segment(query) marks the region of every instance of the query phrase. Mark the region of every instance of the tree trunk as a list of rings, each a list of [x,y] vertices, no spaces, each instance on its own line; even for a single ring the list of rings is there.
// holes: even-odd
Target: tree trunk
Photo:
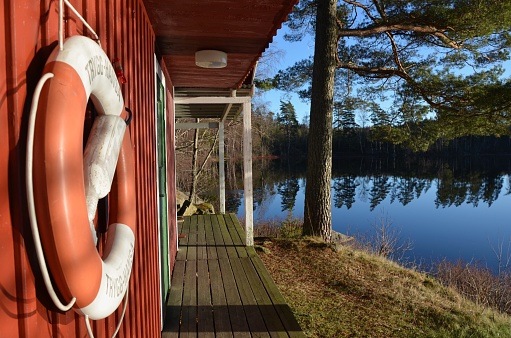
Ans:
[[[217,129],[213,142],[207,154],[199,168],[198,163],[198,159],[199,137],[199,133],[198,129],[195,129],[193,146],[192,163],[192,181],[190,190],[189,201],[192,203],[196,203],[197,186],[199,179],[203,172],[216,147],[217,142],[219,137],[219,129]],[[197,119],[197,123],[200,121]]]
[[[195,195],[196,195],[197,181],[197,173],[198,169],[197,167],[198,149],[199,133],[198,129],[195,129],[194,132],[193,152],[192,155],[192,180],[190,190],[189,198],[188,200],[192,203],[194,203]],[[197,124],[199,121],[199,119],[196,119]]]
[[[336,22],[336,0],[319,0],[317,3],[316,32],[311,101],[309,142],[308,147],[308,161],[306,181],[303,234],[310,236],[319,236],[327,241],[331,240],[332,225],[331,214],[331,182],[332,160],[332,137],[334,80],[336,64],[337,35]]]

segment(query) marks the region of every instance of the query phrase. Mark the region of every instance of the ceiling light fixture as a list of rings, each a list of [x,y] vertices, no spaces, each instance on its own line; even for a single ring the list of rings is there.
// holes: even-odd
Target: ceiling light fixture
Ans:
[[[227,63],[227,54],[224,52],[216,50],[200,50],[195,53],[195,62],[197,66],[204,68],[222,68],[226,67]]]

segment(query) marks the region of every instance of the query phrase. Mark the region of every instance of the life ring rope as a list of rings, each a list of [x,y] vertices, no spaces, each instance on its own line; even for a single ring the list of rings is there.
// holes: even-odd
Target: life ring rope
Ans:
[[[92,27],[88,23],[83,17],[73,6],[68,0],[59,0],[59,20],[58,27],[59,45],[59,49],[62,50],[64,49],[64,5],[68,6],[68,7],[77,17],[94,37],[99,46],[101,46],[100,39],[98,35]]]
[[[26,180],[27,198],[30,223],[38,261],[46,288],[53,302],[58,309],[65,312],[72,308],[76,301],[76,297],[73,297],[69,303],[65,305],[62,303],[56,293],[50,278],[50,276],[43,251],[40,237],[35,208],[33,181],[33,149],[35,124],[37,113],[37,109],[41,92],[44,85],[49,79],[54,77],[54,73],[46,73],[41,78],[36,86],[29,116],[27,143],[26,162]]]
[[[122,312],[118,323],[114,332],[111,337],[111,338],[115,338],[120,329],[123,320],[125,315],[126,309],[127,309],[129,288],[127,288],[125,294],[125,299]],[[94,337],[90,323],[89,316],[85,315],[84,319],[85,321],[86,327],[90,338],[94,338]]]

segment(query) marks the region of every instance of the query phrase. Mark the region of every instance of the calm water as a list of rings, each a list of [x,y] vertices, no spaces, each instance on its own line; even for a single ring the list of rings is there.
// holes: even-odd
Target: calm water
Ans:
[[[462,259],[466,261],[477,260],[496,270],[498,263],[494,250],[503,242],[505,256],[511,240],[511,194],[510,177],[507,169],[497,169],[492,166],[464,162],[451,164],[441,163],[427,164],[423,166],[408,166],[407,171],[394,165],[369,164],[364,163],[355,169],[334,167],[332,186],[332,207],[333,229],[349,235],[371,236],[374,231],[374,224],[383,218],[399,230],[401,240],[410,239],[413,243],[413,249],[407,254],[409,260],[428,264],[445,258],[451,260]],[[289,216],[302,218],[305,186],[305,169],[294,166],[285,168],[277,167],[261,168],[260,177],[255,173],[254,196],[254,221],[284,219]],[[241,192],[234,190],[228,196],[229,208],[241,217],[245,214]],[[434,175],[426,174],[435,171]]]

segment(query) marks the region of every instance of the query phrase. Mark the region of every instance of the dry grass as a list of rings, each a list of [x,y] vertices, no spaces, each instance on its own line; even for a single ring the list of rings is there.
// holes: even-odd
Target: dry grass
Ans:
[[[481,264],[473,263],[466,263],[462,261],[453,262],[443,261],[435,265],[435,276],[445,285],[454,288],[461,294],[467,298],[481,305],[493,308],[511,315],[511,274],[507,272],[502,272],[495,274],[489,269]]]
[[[269,220],[262,222],[258,222],[254,227],[254,236],[257,237],[280,238],[298,238],[302,236],[303,224],[303,220],[298,218],[289,218],[285,219],[274,218],[276,219]]]
[[[267,249],[259,254],[275,281],[290,304],[306,334],[311,337],[486,337],[511,337],[511,318],[470,302],[451,289],[443,286],[435,279],[425,274],[406,269],[389,260],[342,246],[337,246],[337,253],[331,245],[315,239],[277,239],[260,243]]]

